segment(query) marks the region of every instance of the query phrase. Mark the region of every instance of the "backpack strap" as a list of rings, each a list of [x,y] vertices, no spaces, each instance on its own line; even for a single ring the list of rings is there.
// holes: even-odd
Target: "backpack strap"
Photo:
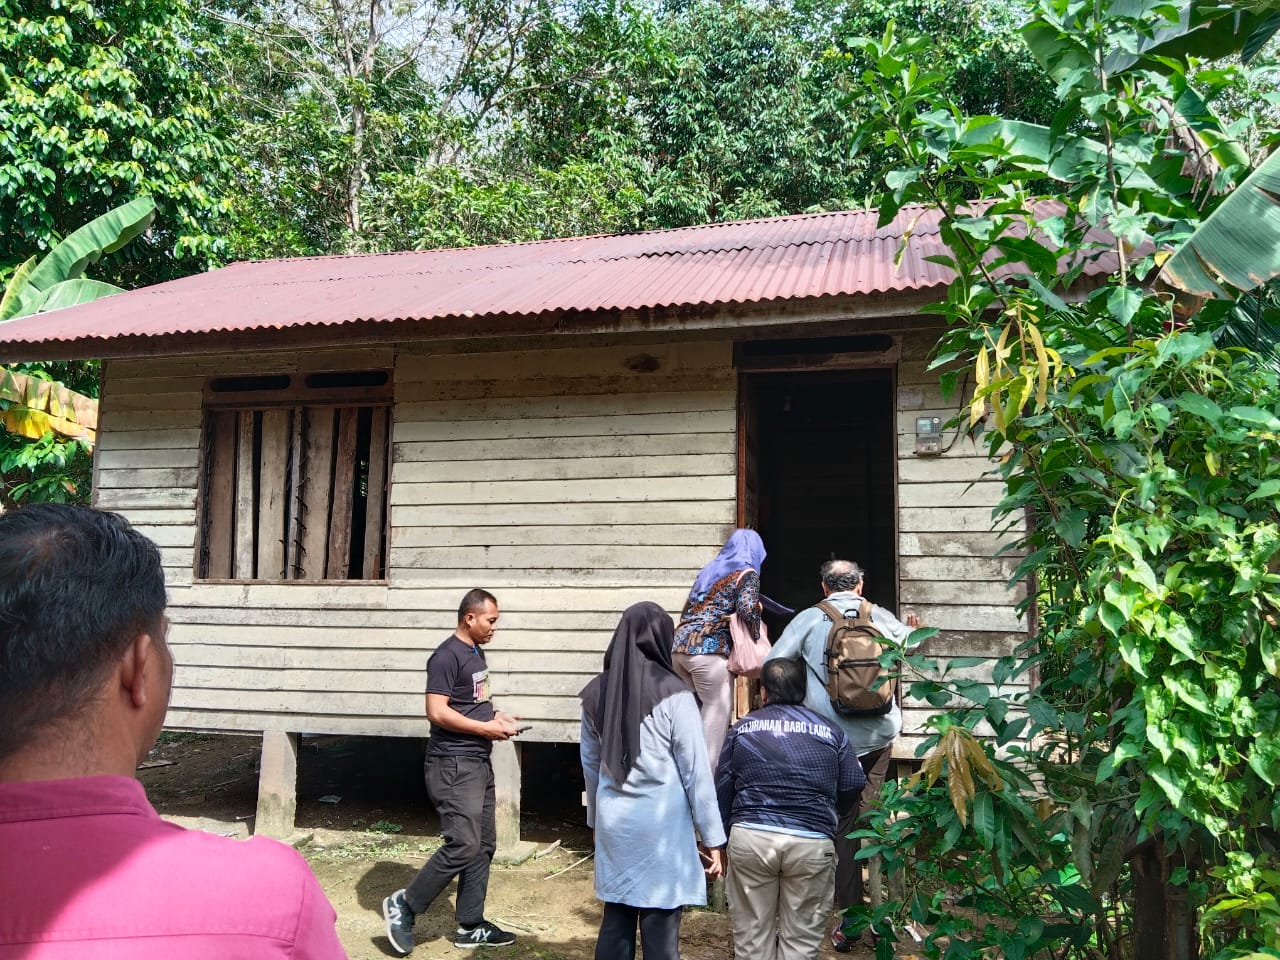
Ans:
[[[872,613],[874,609],[874,603],[864,598],[860,602],[856,615],[851,619],[859,626],[863,625],[874,626],[872,619]]]
[[[828,600],[821,601],[816,606],[834,623],[840,620],[846,620],[859,624],[871,624],[871,612],[874,608],[874,604],[862,597],[855,616],[848,616]]]
[[[833,623],[846,619],[844,613],[837,609],[833,604],[826,600],[817,603],[816,607],[822,611]]]

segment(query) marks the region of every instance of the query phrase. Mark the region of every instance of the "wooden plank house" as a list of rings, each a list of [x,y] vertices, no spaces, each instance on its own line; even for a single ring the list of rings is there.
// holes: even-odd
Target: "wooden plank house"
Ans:
[[[503,620],[490,656],[501,704],[534,724],[527,739],[568,742],[578,737],[578,690],[596,670],[621,609],[649,598],[678,613],[693,577],[736,525],[756,526],[770,551],[762,573],[765,592],[796,608],[818,599],[817,566],[833,554],[866,566],[869,597],[943,629],[928,651],[939,658],[1008,653],[1026,632],[1006,583],[1015,560],[998,557],[990,510],[1001,493],[981,448],[946,431],[936,456],[917,453],[918,419],[944,424],[964,398],[944,400],[926,359],[939,331],[916,308],[936,298],[950,277],[924,258],[940,250],[935,218],[912,209],[878,230],[874,211],[806,215],[657,232],[456,250],[245,263],[0,326],[0,360],[100,357],[104,362],[94,489],[97,505],[121,512],[162,547],[177,669],[169,722],[174,727],[264,735],[259,830],[290,830],[298,733],[424,736],[423,668],[427,654],[453,627],[461,593],[479,585],[498,595]],[[497,751],[508,843],[518,826],[519,757],[515,745]],[[929,708],[908,701],[900,754],[913,754]],[[899,267],[894,267],[904,224],[919,216]]]

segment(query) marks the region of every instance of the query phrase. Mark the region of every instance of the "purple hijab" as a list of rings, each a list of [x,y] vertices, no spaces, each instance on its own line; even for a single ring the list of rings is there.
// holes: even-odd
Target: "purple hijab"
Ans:
[[[758,533],[753,530],[740,528],[735,530],[716,557],[700,571],[690,591],[690,600],[700,600],[718,580],[731,573],[749,568],[759,573],[766,555],[765,547]]]

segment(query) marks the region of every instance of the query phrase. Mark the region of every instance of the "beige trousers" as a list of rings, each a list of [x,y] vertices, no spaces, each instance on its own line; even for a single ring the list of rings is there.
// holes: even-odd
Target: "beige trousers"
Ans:
[[[733,826],[729,837],[727,887],[734,942],[734,960],[817,960],[832,903],[834,868],[834,845],[831,839],[810,839]]]
[[[733,679],[728,671],[726,656],[717,653],[696,655],[673,653],[674,670],[693,690],[698,701],[711,769],[715,773],[731,719],[733,698]]]

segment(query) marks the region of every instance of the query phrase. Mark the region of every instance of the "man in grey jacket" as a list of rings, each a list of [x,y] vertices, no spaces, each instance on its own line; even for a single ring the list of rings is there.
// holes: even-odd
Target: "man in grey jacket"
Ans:
[[[804,705],[836,723],[844,732],[861,762],[867,780],[858,802],[842,813],[836,835],[835,903],[839,911],[864,902],[861,864],[854,859],[861,843],[846,836],[855,830],[858,817],[875,803],[885,780],[894,742],[902,728],[902,712],[895,699],[889,712],[881,716],[847,716],[836,712],[828,696],[826,647],[832,621],[817,605],[797,613],[772,648],[765,662],[780,657],[802,657],[808,668]],[[854,561],[829,560],[820,567],[821,586],[825,600],[847,615],[855,614],[863,600],[864,572]],[[920,623],[915,614],[907,614],[905,624],[883,607],[874,605],[871,620],[887,641],[901,644]],[[831,933],[837,951],[846,952],[850,947],[838,925]]]

